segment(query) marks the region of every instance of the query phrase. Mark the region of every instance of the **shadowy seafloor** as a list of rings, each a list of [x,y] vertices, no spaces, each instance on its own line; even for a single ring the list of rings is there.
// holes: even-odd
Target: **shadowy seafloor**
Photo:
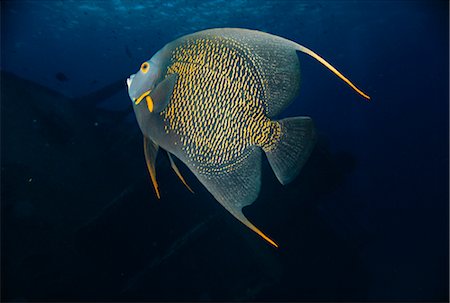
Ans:
[[[2,2],[1,145],[1,301],[439,301],[448,301],[448,201],[449,197],[448,154],[448,3],[444,1],[349,2],[261,1],[172,1],[144,2],[46,1]],[[235,26],[262,29],[301,42],[322,54],[373,97],[369,104],[311,58],[299,54],[302,70],[301,93],[283,116],[310,115],[315,121],[319,138],[312,155],[298,177],[285,187],[279,184],[265,158],[262,164],[262,187],[258,200],[243,210],[250,220],[281,245],[276,250],[232,217],[177,159],[179,169],[196,194],[189,193],[172,170],[165,152],[159,154],[156,169],[162,199],[156,199],[144,161],[142,136],[135,121],[124,79],[167,42],[187,32],[218,26]],[[146,40],[143,27],[155,35]],[[73,41],[82,42],[78,48],[69,47]],[[49,29],[47,37],[40,30]]]
[[[330,225],[324,222],[314,205],[319,197],[339,185],[355,163],[353,157],[347,154],[333,156],[319,144],[302,176],[284,190],[279,186],[262,188],[259,213],[247,212],[256,221],[266,221],[266,229],[272,230],[284,247],[281,251],[274,250],[227,214],[189,173],[184,171],[197,194],[191,195],[169,169],[169,160],[162,158],[158,166],[158,176],[162,189],[163,201],[157,201],[150,185],[141,153],[141,136],[137,131],[125,132],[126,123],[117,123],[125,116],[101,111],[89,114],[81,101],[74,102],[50,90],[7,73],[2,73],[3,123],[16,130],[3,133],[2,191],[3,239],[5,245],[3,253],[4,269],[9,277],[2,282],[8,298],[45,300],[51,298],[79,300],[85,299],[194,300],[240,300],[264,298],[268,288],[282,283],[284,288],[298,289],[306,294],[319,278],[310,277],[303,286],[296,281],[283,280],[297,266],[304,271],[314,271],[314,259],[326,259],[331,244],[342,259],[337,263],[321,260],[330,266],[327,279],[338,279],[341,270],[364,276],[365,269],[353,247],[336,239]],[[264,168],[264,184],[277,184],[267,164]],[[285,201],[277,210],[271,210],[271,196]],[[319,227],[312,236],[303,228],[304,224]],[[299,231],[283,237],[283,227],[274,223],[282,221],[285,229]],[[301,249],[308,241],[316,247],[313,253]],[[330,297],[339,296],[340,290],[336,287]],[[291,266],[283,268],[280,257]],[[280,292],[266,295],[278,298]],[[292,218],[292,211],[299,213]],[[300,206],[297,197],[302,197]],[[215,286],[205,287],[210,282]],[[362,287],[366,281],[359,282]]]

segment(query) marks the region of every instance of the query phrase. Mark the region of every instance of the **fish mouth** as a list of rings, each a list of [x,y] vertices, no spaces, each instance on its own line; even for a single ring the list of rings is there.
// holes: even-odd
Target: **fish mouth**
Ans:
[[[142,93],[140,97],[134,99],[135,104],[138,105],[144,98],[150,94],[151,90],[149,90],[145,91],[143,94]]]
[[[131,76],[127,78],[126,82],[128,89],[129,90],[131,86],[133,80],[135,76],[135,74],[131,75],[129,75]]]

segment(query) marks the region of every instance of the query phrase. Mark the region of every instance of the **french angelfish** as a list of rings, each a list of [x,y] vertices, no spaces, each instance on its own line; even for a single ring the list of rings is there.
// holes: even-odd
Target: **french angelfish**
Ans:
[[[146,162],[158,199],[160,195],[156,179],[155,162],[159,148],[167,151],[172,168],[191,192],[170,155],[174,155],[185,164],[223,207],[244,224],[274,246],[279,246],[255,226],[243,215],[242,208],[253,203],[257,199],[261,184],[261,168],[262,154],[265,154],[279,182],[284,185],[290,182],[297,176],[313,149],[316,139],[313,123],[310,117],[296,117],[273,121],[299,94],[300,72],[297,51],[308,54],[323,64],[365,98],[371,99],[322,58],[310,50],[290,40],[266,33],[253,30],[228,28],[206,30],[187,35],[167,44],[150,59],[142,64],[139,71],[127,79],[128,90],[139,126],[143,134]]]

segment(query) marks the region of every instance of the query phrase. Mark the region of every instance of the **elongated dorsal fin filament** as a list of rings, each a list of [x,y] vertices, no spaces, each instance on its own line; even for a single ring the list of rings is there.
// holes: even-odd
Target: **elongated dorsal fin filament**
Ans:
[[[343,75],[335,68],[324,59],[317,54],[311,50],[301,45],[297,44],[296,45],[296,49],[300,51],[309,55],[317,60],[325,66],[341,79],[345,82],[351,87],[359,94],[368,100],[372,99],[366,94],[359,89],[348,79]]]

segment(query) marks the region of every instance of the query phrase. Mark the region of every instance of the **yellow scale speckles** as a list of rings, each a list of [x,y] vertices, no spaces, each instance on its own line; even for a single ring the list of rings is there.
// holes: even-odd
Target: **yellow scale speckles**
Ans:
[[[172,131],[180,136],[183,149],[186,153],[189,161],[195,165],[199,172],[205,175],[229,172],[247,158],[245,151],[247,147],[254,145],[260,146],[266,151],[270,150],[281,136],[280,124],[272,122],[265,116],[267,93],[265,89],[266,82],[259,71],[258,58],[254,57],[246,46],[231,39],[220,37],[213,38],[189,40],[176,48],[172,56],[172,64],[168,67],[167,74],[175,73],[179,74],[178,82],[174,89],[171,100],[166,108],[162,113],[166,123],[165,129],[167,133]]]

